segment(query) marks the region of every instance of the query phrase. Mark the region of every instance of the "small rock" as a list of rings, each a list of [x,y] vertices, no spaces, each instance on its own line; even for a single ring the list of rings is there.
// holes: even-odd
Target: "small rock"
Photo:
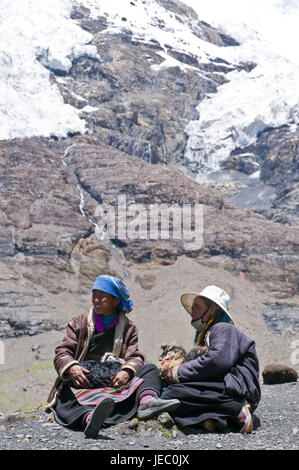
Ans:
[[[151,423],[145,423],[143,427],[144,430],[146,431],[150,431],[154,428],[153,427]]]
[[[131,429],[128,425],[124,424],[125,425],[120,426],[118,431],[120,435],[124,435],[124,436],[132,434],[132,427]]]
[[[217,448],[222,448],[222,444],[220,443],[218,443],[214,446]]]
[[[174,422],[170,415],[166,412],[164,412],[159,415],[157,419],[163,426],[167,428],[171,428],[174,424]]]
[[[278,364],[274,363],[275,364],[270,364],[265,367],[262,373],[263,380],[265,384],[279,384],[291,382],[296,382],[298,378],[298,375],[296,370],[288,366],[282,364]]]
[[[137,429],[138,425],[138,421],[137,420],[133,420],[128,423],[128,428],[133,430]]]

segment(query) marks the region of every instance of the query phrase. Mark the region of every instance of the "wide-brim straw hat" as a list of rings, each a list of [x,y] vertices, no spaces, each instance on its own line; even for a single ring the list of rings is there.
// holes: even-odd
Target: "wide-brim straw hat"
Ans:
[[[182,294],[181,298],[181,302],[183,306],[190,315],[192,311],[192,307],[195,297],[202,297],[208,299],[212,301],[216,304],[224,311],[227,316],[230,323],[235,324],[230,314],[228,309],[228,305],[230,298],[228,294],[222,289],[216,286],[210,285],[212,286],[208,286],[199,293],[186,293]]]

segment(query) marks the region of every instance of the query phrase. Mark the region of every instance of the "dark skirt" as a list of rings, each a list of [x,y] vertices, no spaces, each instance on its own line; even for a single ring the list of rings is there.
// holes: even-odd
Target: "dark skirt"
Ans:
[[[227,417],[237,416],[245,402],[241,400],[239,401],[225,393],[225,388],[223,380],[215,381],[214,379],[201,382],[172,384],[166,387],[163,391],[161,398],[166,399],[177,399],[181,401],[181,405],[178,409],[171,413],[171,415],[177,425],[182,428],[189,426],[191,427],[201,425],[206,420],[211,419],[215,421],[216,429],[220,432],[225,432],[227,428]]]
[[[106,425],[116,424],[131,419],[136,413],[139,402],[139,396],[142,391],[147,390],[155,390],[160,396],[161,387],[161,383],[157,368],[151,363],[140,368],[136,376],[143,379],[143,381],[132,395],[120,402],[115,403],[115,406],[111,415],[104,423]],[[96,407],[91,405],[81,405],[77,400],[68,385],[65,385],[58,397],[56,402],[51,409],[57,422],[66,427],[80,428],[83,416],[87,411],[91,411]]]

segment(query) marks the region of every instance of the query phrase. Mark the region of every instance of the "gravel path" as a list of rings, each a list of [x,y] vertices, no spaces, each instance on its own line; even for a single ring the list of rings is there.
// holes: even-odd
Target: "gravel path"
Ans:
[[[254,431],[249,435],[243,435],[232,431],[224,434],[210,433],[200,430],[192,429],[187,432],[183,432],[175,427],[166,428],[157,420],[141,422],[136,419],[106,429],[102,429],[96,439],[87,439],[82,432],[68,430],[51,421],[51,416],[41,408],[33,410],[6,415],[0,415],[0,449],[5,450],[107,450],[112,451],[111,456],[119,455],[116,451],[125,452],[125,456],[136,451],[164,451],[178,453],[189,450],[298,450],[299,435],[298,418],[298,382],[278,385],[261,385],[262,391],[262,399],[259,406],[254,415]]]

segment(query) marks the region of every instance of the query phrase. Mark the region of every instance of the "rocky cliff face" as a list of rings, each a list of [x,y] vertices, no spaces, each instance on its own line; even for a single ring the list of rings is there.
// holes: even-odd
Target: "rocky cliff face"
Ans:
[[[289,126],[284,126],[276,129],[268,129],[262,132],[258,137],[256,144],[243,149],[232,152],[231,158],[222,164],[223,169],[230,172],[234,183],[230,186],[229,184],[223,185],[219,182],[218,189],[228,196],[232,202],[244,207],[246,206],[255,211],[264,215],[271,220],[277,222],[298,227],[298,148],[299,136],[298,129],[291,132]],[[253,177],[255,172],[257,178]]]
[[[146,293],[156,292],[156,297],[147,299],[155,315],[161,315],[160,299],[165,292],[152,291],[153,286],[158,289],[153,270],[166,268],[186,257],[194,262],[191,275],[198,289],[202,282],[226,282],[232,298],[245,295],[248,286],[248,304],[241,316],[241,322],[247,322],[263,335],[267,324],[275,330],[273,319],[279,313],[285,318],[279,334],[287,329],[292,338],[297,332],[298,292],[298,244],[296,196],[298,192],[296,169],[298,140],[285,129],[271,129],[261,134],[255,146],[233,154],[224,171],[245,176],[247,181],[233,180],[231,186],[218,180],[212,185],[200,185],[193,180],[192,169],[185,166],[184,151],[186,144],[185,124],[196,117],[196,105],[206,94],[217,92],[217,87],[226,81],[226,73],[241,65],[227,64],[215,57],[212,64],[201,64],[195,56],[181,54],[169,47],[166,54],[173,59],[173,65],[164,67],[163,51],[159,44],[138,42],[126,28],[126,18],[122,34],[106,34],[106,18],[91,19],[88,9],[77,7],[72,14],[82,27],[93,34],[101,60],[85,56],[75,60],[69,72],[56,68],[51,70],[51,80],[58,85],[65,101],[81,110],[81,116],[88,122],[86,136],[72,135],[65,139],[51,138],[18,139],[0,142],[1,185],[0,192],[0,339],[24,337],[64,329],[67,319],[84,309],[95,277],[103,273],[116,274],[138,288],[135,293],[142,300]],[[183,207],[201,203],[203,210],[203,244],[193,249],[182,239],[154,237],[114,236],[101,226],[105,215],[102,209],[108,206],[118,216],[120,196],[124,198],[128,207],[150,208],[150,204]],[[159,1],[184,21],[192,23],[195,31],[203,40],[225,47],[235,43],[233,39],[218,32],[207,24],[197,21],[192,10],[177,2]],[[274,189],[264,204],[246,204],[246,189],[256,195],[248,179],[259,168],[261,172],[261,182]],[[184,287],[185,271],[178,271],[172,287],[176,295]],[[253,310],[252,300],[256,296],[260,299],[259,308],[248,321],[248,313]],[[13,367],[14,358],[12,353],[8,360],[8,368]],[[131,213],[135,231],[140,229]],[[243,64],[244,69],[250,69],[255,64]],[[146,309],[140,321],[147,322]],[[52,349],[44,359],[49,361],[53,353]],[[191,228],[195,230],[197,221],[193,218]],[[156,336],[156,346],[164,339]],[[45,56],[39,59],[46,65]]]
[[[72,17],[85,29],[92,34],[101,60],[97,60],[92,57],[82,57],[75,61],[69,73],[58,79],[60,90],[66,102],[82,110],[82,116],[88,121],[88,133],[96,137],[99,142],[104,142],[130,154],[144,159],[150,163],[164,162],[178,163],[183,157],[186,140],[184,129],[188,122],[197,117],[196,106],[206,93],[215,93],[218,85],[225,82],[225,74],[240,66],[224,63],[215,57],[213,64],[200,63],[196,56],[180,53],[169,46],[166,51],[154,40],[149,43],[138,41],[126,27],[126,17],[123,18],[123,29],[121,34],[104,33],[108,23],[104,17],[91,19],[88,9],[79,7],[73,11]],[[199,21],[192,10],[179,2],[159,2],[169,11],[177,15],[182,21],[192,25],[193,32],[202,39],[221,46],[234,45],[234,40],[218,32],[210,26]],[[166,55],[173,60],[171,66],[163,66]],[[53,81],[57,80],[57,73],[61,75],[58,70],[53,70]],[[252,67],[252,64],[244,64],[244,68]],[[165,26],[161,18],[161,30]],[[86,106],[95,108],[91,111]]]
[[[87,290],[97,275],[111,270],[108,263],[114,258],[119,274],[124,276],[131,265],[143,263],[158,265],[172,264],[182,255],[196,259],[204,264],[215,265],[221,264],[224,269],[238,273],[243,272],[262,289],[266,289],[284,298],[293,297],[297,291],[296,260],[297,234],[295,228],[268,221],[264,216],[236,207],[215,193],[201,186],[165,165],[151,165],[143,160],[87,137],[74,138],[66,142],[48,141],[44,139],[1,142],[2,181],[1,214],[1,253],[2,323],[1,336],[28,333],[28,325],[21,329],[14,318],[21,315],[23,307],[29,308],[34,319],[44,311],[49,295],[62,293],[79,294]],[[135,234],[119,236],[117,232],[111,236],[103,225],[103,234],[96,230],[96,224],[100,225],[104,217],[103,212],[97,213],[98,208],[111,207],[118,217],[120,197],[124,197],[126,214],[133,203],[146,210],[153,204],[158,208],[175,205],[181,208],[199,203],[203,208],[203,243],[198,239],[198,246],[188,245],[189,239],[174,240],[171,225],[169,236],[163,240],[160,231],[158,237],[150,238],[150,231],[145,238],[140,233],[136,222]],[[57,324],[46,317],[41,321],[50,328]],[[56,305],[48,305],[46,314],[53,318],[51,310]],[[193,236],[197,227],[193,219]]]

